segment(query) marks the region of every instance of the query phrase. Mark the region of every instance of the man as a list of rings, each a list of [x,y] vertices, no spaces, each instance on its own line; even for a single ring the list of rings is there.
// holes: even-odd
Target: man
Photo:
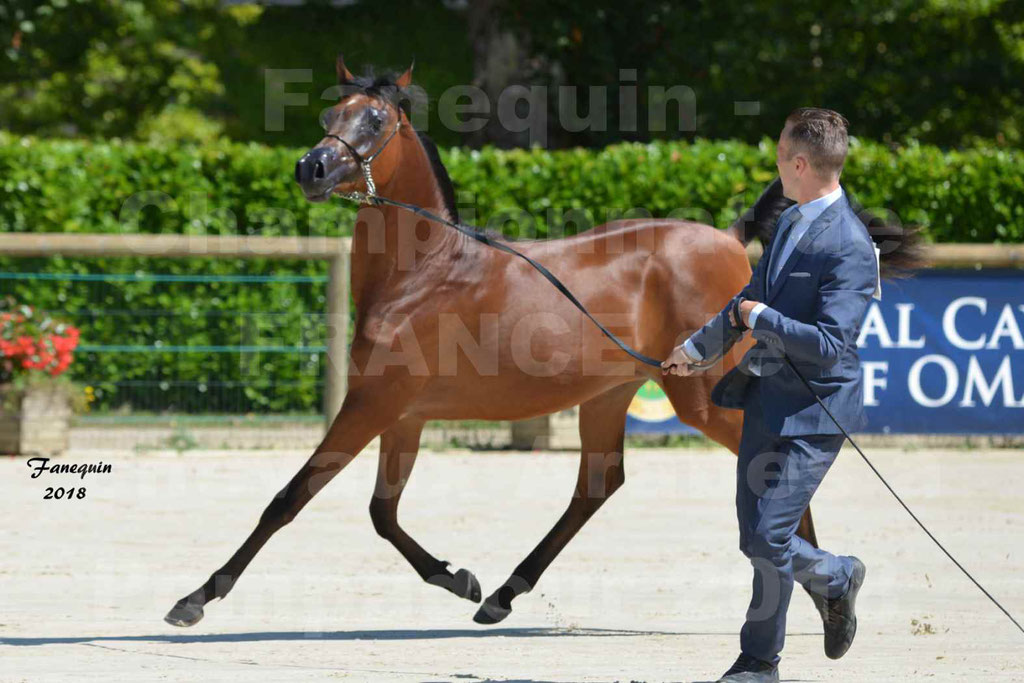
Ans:
[[[711,398],[717,405],[745,410],[738,462],[736,500],[741,549],[754,566],[753,595],[741,633],[741,654],[719,683],[749,683],[779,680],[778,665],[785,635],[786,615],[795,579],[812,594],[824,620],[826,655],[837,660],[849,649],[856,631],[855,600],[866,572],[858,558],[832,555],[794,535],[800,519],[843,443],[843,436],[783,357],[794,362],[824,404],[849,431],[865,427],[860,369],[855,340],[877,282],[876,256],[871,237],[851,209],[839,182],[848,147],[847,121],[835,111],[801,107],[788,116],[777,145],[777,166],[785,197],[796,202],[781,214],[774,234],[747,285],[720,313],[673,351],[663,365],[663,372],[685,376],[697,371],[692,364],[724,354],[748,329],[757,343],[715,386]]]

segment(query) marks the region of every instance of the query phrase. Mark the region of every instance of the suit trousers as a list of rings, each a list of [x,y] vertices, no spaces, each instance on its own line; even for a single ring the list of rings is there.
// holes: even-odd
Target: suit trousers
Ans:
[[[741,550],[754,567],[753,594],[741,632],[741,652],[763,661],[777,663],[784,644],[787,612],[795,580],[813,593],[829,598],[840,597],[846,592],[852,572],[852,560],[817,548],[794,534],[811,499],[843,444],[843,435],[815,434],[783,437],[768,431],[763,418],[760,378],[753,378],[744,399],[744,419],[737,468],[736,502]]]

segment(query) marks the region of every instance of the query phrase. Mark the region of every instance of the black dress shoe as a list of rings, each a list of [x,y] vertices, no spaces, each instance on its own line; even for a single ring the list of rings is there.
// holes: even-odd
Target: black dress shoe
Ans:
[[[854,567],[846,593],[839,598],[822,600],[823,604],[819,610],[822,614],[824,629],[824,646],[826,655],[831,659],[839,659],[848,651],[854,639],[857,628],[857,621],[855,611],[855,601],[866,574],[866,567],[857,557],[851,557]]]
[[[716,683],[777,683],[779,679],[778,667],[772,664],[747,655],[742,653],[729,670],[719,679]]]

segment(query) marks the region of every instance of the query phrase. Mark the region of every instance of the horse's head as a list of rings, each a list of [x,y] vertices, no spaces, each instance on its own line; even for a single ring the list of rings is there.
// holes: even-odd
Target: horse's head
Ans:
[[[394,149],[398,127],[409,124],[408,118],[403,116],[403,90],[411,84],[412,65],[399,78],[377,77],[357,77],[350,74],[339,54],[336,66],[341,95],[340,102],[322,112],[321,123],[326,133],[318,144],[299,159],[295,168],[295,178],[307,199],[316,202],[326,201],[335,192],[367,191],[360,166],[361,162],[375,160],[373,167],[374,177],[385,180],[393,173]]]

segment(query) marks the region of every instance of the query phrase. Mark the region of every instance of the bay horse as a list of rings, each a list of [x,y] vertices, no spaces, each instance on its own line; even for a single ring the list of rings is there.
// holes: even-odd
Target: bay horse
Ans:
[[[230,559],[199,588],[177,602],[164,619],[173,625],[190,626],[201,620],[206,603],[226,596],[259,549],[375,438],[381,436],[378,472],[369,510],[375,530],[394,545],[424,580],[474,602],[481,602],[480,582],[466,568],[452,572],[404,531],[398,521],[398,504],[414,464],[424,423],[432,419],[522,420],[578,406],[582,447],[577,482],[566,509],[548,533],[480,607],[473,619],[489,625],[506,618],[516,597],[531,590],[556,556],[624,481],[623,452],[626,411],[638,388],[649,379],[661,385],[679,419],[736,453],[740,442],[743,412],[714,406],[709,397],[713,385],[753,345],[749,335],[709,371],[688,377],[669,376],[624,354],[528,264],[409,211],[364,202],[357,213],[351,247],[351,289],[356,316],[348,366],[348,390],[341,408],[314,453],[264,510],[256,527]],[[516,248],[552,268],[593,314],[639,352],[660,360],[747,284],[751,271],[744,245],[755,235],[766,241],[781,211],[789,205],[777,180],[729,231],[682,220],[636,219],[614,221],[568,238],[515,242]],[[453,187],[432,141],[410,125],[405,94],[412,82],[412,66],[398,77],[355,77],[338,57],[337,74],[345,93],[325,117],[326,136],[296,163],[295,178],[310,202],[367,190],[424,208],[453,222],[459,221]],[[816,546],[814,525],[808,508],[796,533]]]

